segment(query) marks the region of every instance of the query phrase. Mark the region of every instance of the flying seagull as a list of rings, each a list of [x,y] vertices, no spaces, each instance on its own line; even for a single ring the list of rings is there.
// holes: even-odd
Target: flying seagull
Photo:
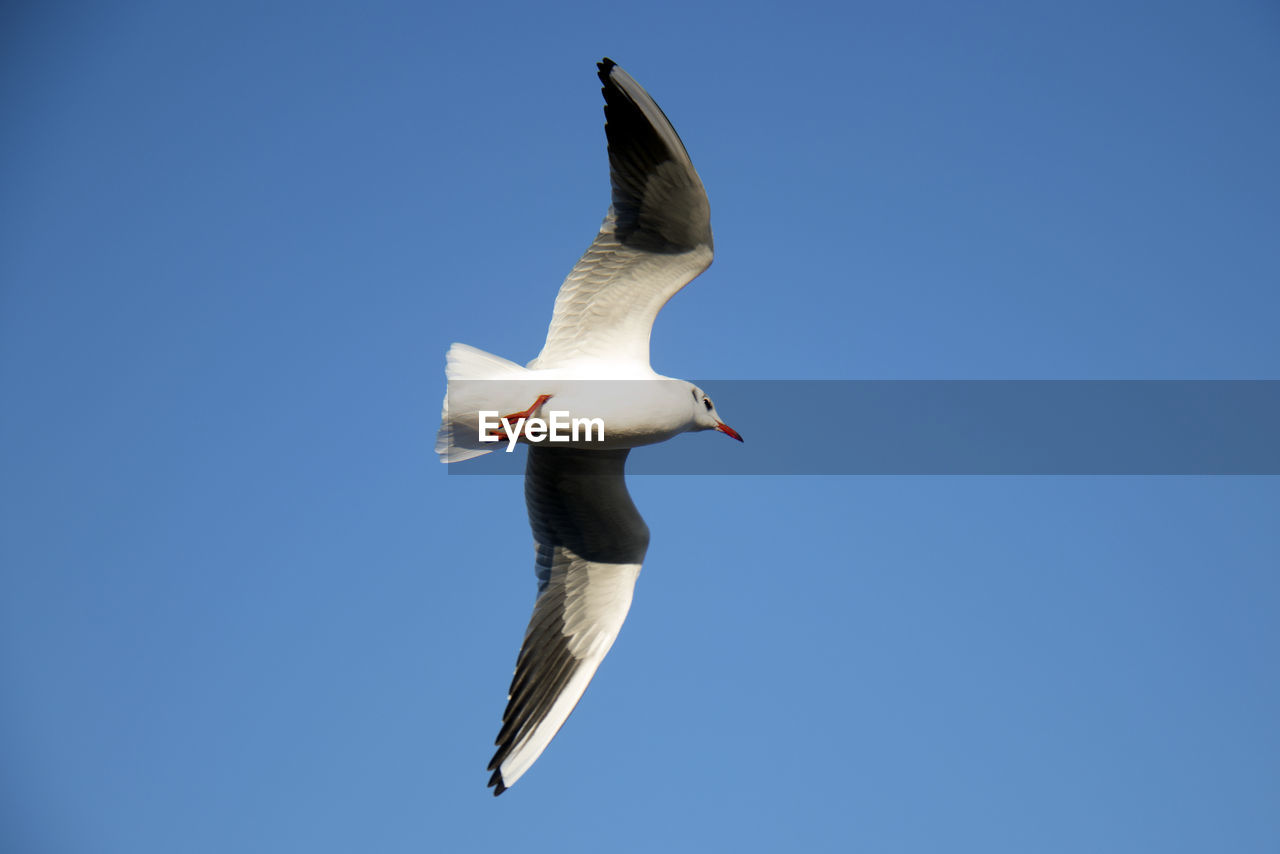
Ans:
[[[649,365],[649,335],[657,313],[671,297],[710,265],[714,254],[707,197],[682,141],[656,102],[621,68],[607,58],[597,64],[605,105],[612,203],[596,238],[561,285],[543,350],[527,367],[456,342],[446,355],[448,385],[436,449],[445,463],[528,443],[525,496],[536,549],[537,600],[525,633],[489,771],[495,796],[514,784],[539,757],[575,707],[624,623],[650,534],[624,483],[624,463],[632,447],[660,442],[686,431],[717,430],[741,442],[741,436],[720,419],[712,402],[696,385],[656,374]],[[600,430],[571,433],[558,443],[540,442],[533,423],[550,415],[554,429],[557,413],[598,416]]]

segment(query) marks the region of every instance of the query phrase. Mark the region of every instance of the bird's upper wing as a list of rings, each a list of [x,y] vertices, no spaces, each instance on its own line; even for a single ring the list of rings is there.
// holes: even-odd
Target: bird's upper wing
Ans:
[[[607,58],[598,65],[603,87],[613,203],[597,237],[561,286],[544,348],[529,368],[553,368],[577,361],[629,362],[648,368],[650,330],[660,308],[678,291],[710,265],[713,255],[709,205],[701,182],[676,131],[653,99],[621,68]]]
[[[649,531],[626,490],[623,471],[628,450],[549,449],[534,445],[529,448],[525,484],[526,500],[536,544],[539,592],[517,662],[495,754],[488,768],[494,772],[489,782],[498,795],[519,778],[540,755],[568,717],[617,636],[630,607],[634,585],[648,545]]]

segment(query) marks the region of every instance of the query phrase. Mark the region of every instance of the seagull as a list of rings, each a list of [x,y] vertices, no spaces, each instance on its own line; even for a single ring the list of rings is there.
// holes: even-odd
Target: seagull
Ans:
[[[453,343],[446,356],[448,384],[436,448],[442,462],[455,462],[499,449],[503,436],[482,413],[498,413],[511,449],[518,439],[527,445],[525,497],[536,550],[537,599],[523,639],[489,770],[494,796],[502,793],[528,771],[567,719],[614,642],[627,615],[649,541],[649,530],[626,489],[623,466],[631,449],[691,431],[716,430],[740,442],[743,437],[721,420],[710,398],[694,384],[656,374],[648,364],[651,327],[662,305],[709,266],[714,256],[708,200],[685,147],[663,111],[637,82],[607,57],[597,65],[604,98],[612,196],[610,208],[596,238],[560,286],[543,351],[526,367],[464,344]],[[554,410],[600,416],[602,430],[572,435],[557,444],[539,441],[528,424]]]

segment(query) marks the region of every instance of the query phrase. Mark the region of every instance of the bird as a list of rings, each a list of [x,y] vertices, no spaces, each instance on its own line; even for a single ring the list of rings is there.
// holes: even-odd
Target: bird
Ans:
[[[524,366],[476,348],[454,342],[446,354],[447,387],[436,448],[442,462],[457,462],[521,442],[528,445],[524,491],[536,552],[537,599],[521,645],[489,771],[494,796],[502,794],[529,770],[568,718],[614,642],[629,611],[651,533],[626,489],[624,468],[630,449],[666,440],[684,432],[714,430],[741,442],[742,436],[722,420],[707,393],[691,383],[656,374],[649,365],[650,330],[659,311],[672,296],[708,268],[714,256],[709,207],[704,187],[677,132],[648,92],[608,57],[596,64],[603,94],[612,201],[597,236],[560,286],[544,346],[536,358]],[[600,430],[549,442],[540,441],[530,425],[550,412],[553,428],[558,412],[599,416]]]

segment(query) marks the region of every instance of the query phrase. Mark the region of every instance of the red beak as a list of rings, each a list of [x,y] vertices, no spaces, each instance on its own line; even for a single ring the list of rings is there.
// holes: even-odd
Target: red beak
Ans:
[[[744,441],[740,434],[732,428],[722,422],[716,424],[715,429],[740,442],[744,442]]]

